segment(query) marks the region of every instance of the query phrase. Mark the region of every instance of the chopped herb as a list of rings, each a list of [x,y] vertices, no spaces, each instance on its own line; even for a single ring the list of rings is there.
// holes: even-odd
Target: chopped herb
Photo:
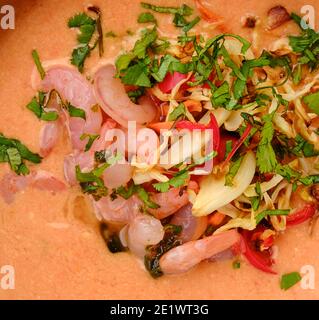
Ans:
[[[261,185],[260,182],[256,182],[256,186],[255,189],[257,196],[255,197],[250,198],[251,203],[252,205],[252,209],[255,211],[257,211],[260,205],[261,199],[262,201],[263,194],[261,189]]]
[[[184,4],[180,7],[168,7],[156,6],[148,3],[142,2],[141,1],[141,6],[145,9],[151,10],[158,13],[177,14],[184,16],[188,16],[192,14],[193,13],[193,9],[188,6]]]
[[[166,182],[162,182],[153,184],[153,187],[159,192],[166,192],[171,188],[169,187],[178,188],[184,186],[189,178],[190,175],[189,170],[199,165],[201,165],[210,160],[214,158],[217,154],[214,150],[213,152],[212,152],[206,156],[199,159],[194,163],[189,165],[184,169],[175,174],[170,180]]]
[[[130,91],[127,93],[129,97],[133,103],[137,103],[139,98],[144,95],[145,90],[143,89],[145,88],[141,88],[134,90]]]
[[[319,154],[319,152],[315,150],[314,145],[305,140],[302,136],[298,134],[295,139],[296,146],[291,150],[292,153],[299,157],[311,157],[318,156]]]
[[[236,260],[232,263],[233,270],[234,269],[240,269],[241,265],[240,261]]]
[[[195,18],[184,26],[183,28],[183,32],[186,33],[190,31],[194,26],[200,22],[200,17],[197,17]]]
[[[311,94],[304,97],[303,100],[307,105],[311,111],[312,111],[318,115],[319,115],[319,92],[318,92]]]
[[[114,38],[118,36],[112,31],[107,32],[105,33],[105,37]]]
[[[39,73],[42,80],[45,78],[45,74],[46,74],[44,69],[41,63],[39,55],[37,51],[37,50],[33,49],[35,50],[32,50],[32,57]]]
[[[319,175],[311,175],[306,177],[300,178],[299,179],[299,183],[300,181],[303,185],[307,186],[310,186],[314,184],[319,184]]]
[[[261,134],[261,139],[257,149],[256,157],[257,161],[257,165],[261,173],[273,172],[278,164],[275,152],[272,146],[272,142],[274,135],[274,130],[272,121],[273,117],[273,114],[270,114],[263,117],[264,122],[264,126],[262,127]]]
[[[100,137],[100,135],[96,134],[87,134],[85,133],[80,136],[80,140],[82,141],[88,138],[88,141],[86,145],[84,150],[85,152],[89,151],[92,145],[96,139]]]
[[[15,139],[11,139],[6,137],[0,133],[0,162],[5,162],[9,163],[12,170],[19,175],[25,175],[29,173],[29,169],[26,166],[24,161],[29,161],[33,163],[37,164],[41,163],[42,158],[37,154],[32,152],[23,144],[19,140]]]
[[[225,181],[225,186],[233,186],[233,180],[237,173],[240,168],[243,158],[244,157],[240,157],[240,158],[231,164],[229,171],[226,176]]]
[[[291,273],[290,273],[282,275],[281,279],[280,286],[282,290],[287,290],[296,284],[301,281],[302,278],[299,272],[293,272]]]
[[[79,33],[77,39],[79,45],[73,50],[72,54],[71,63],[77,67],[80,72],[82,72],[84,67],[85,60],[89,57],[91,52],[96,46],[98,43],[99,49],[99,53],[101,57],[104,51],[103,46],[103,34],[101,24],[101,13],[98,7],[92,6],[87,8],[88,10],[94,12],[97,16],[96,20],[92,18],[85,13],[81,13],[74,16],[69,19],[68,24],[68,28],[79,28]],[[98,35],[96,40],[92,45],[91,43],[96,30]]]
[[[173,178],[166,182],[162,182],[153,184],[154,187],[157,191],[162,192],[168,192],[170,188],[170,187],[177,188],[184,186],[189,178],[189,172],[183,170],[175,174]]]
[[[130,183],[128,187],[128,188],[123,187],[123,186],[113,190],[113,196],[119,195],[120,196],[127,200],[135,194],[136,194],[141,201],[145,204],[147,208],[154,209],[160,208],[159,207],[159,205],[152,201],[148,192],[140,185],[135,185],[134,183]]]
[[[292,181],[300,178],[301,174],[297,171],[293,170],[289,165],[281,165],[279,164],[276,168],[276,173],[280,175],[285,178],[288,182],[292,182]]]
[[[71,63],[76,66],[77,66],[80,72],[82,72],[84,67],[84,63],[86,59],[86,58],[90,56],[91,49],[88,44],[74,49],[72,53]]]
[[[68,112],[71,117],[76,117],[81,118],[85,120],[86,120],[86,114],[84,110],[73,106],[69,103],[67,106],[67,108]]]
[[[108,189],[105,187],[103,179],[101,177],[106,169],[112,165],[120,159],[122,155],[116,155],[116,156],[108,158],[106,162],[99,167],[96,168],[89,172],[82,172],[78,164],[75,169],[76,171],[76,178],[78,182],[79,182],[83,192],[92,195],[97,202],[101,197],[105,197],[108,193]]]
[[[152,277],[157,278],[163,275],[163,273],[160,267],[159,261],[161,256],[173,248],[182,244],[178,237],[182,230],[181,226],[169,225],[164,226],[165,233],[163,239],[156,245],[151,246],[147,247],[147,251],[144,259],[144,263],[147,270],[148,270]]]
[[[214,91],[212,97],[212,101],[213,105],[217,107],[220,106],[225,106],[229,101],[231,97],[230,94],[230,88],[228,82],[225,81],[221,86]]]
[[[284,215],[288,215],[290,212],[290,210],[281,210],[277,209],[279,210],[265,210],[261,212],[255,217],[256,221],[256,224],[258,224],[267,216],[273,216]]]
[[[135,85],[141,87],[151,87],[151,83],[149,78],[147,74],[147,67],[141,64],[137,64],[127,69],[125,74],[121,79],[124,84],[129,85]]]
[[[302,19],[297,15],[293,13],[291,16],[294,21],[301,27],[302,32],[300,36],[289,36],[289,43],[293,51],[294,52],[300,55],[298,62],[301,65],[307,65],[311,71],[316,69],[318,67],[319,45],[319,34],[314,30],[310,28],[302,28]]]
[[[58,119],[58,114],[56,111],[52,111],[46,112],[45,109],[46,105],[44,105],[45,95],[45,93],[41,92],[38,93],[38,98],[36,97],[35,96],[27,106],[27,108],[31,111],[40,119],[44,121],[54,121]]]
[[[138,18],[138,23],[153,23],[157,24],[157,21],[152,13],[146,12],[145,13],[141,13]]]
[[[232,150],[233,148],[233,142],[232,140],[228,140],[227,142],[226,140],[225,149],[225,155],[224,160],[225,160]]]
[[[181,118],[182,117],[184,117],[186,113],[186,109],[184,104],[182,103],[181,103],[169,114],[168,119],[168,121],[175,121]]]
[[[87,14],[83,13],[79,13],[69,19],[68,23],[68,27],[71,28],[80,28],[81,26],[88,25],[95,25],[95,20],[88,16]]]

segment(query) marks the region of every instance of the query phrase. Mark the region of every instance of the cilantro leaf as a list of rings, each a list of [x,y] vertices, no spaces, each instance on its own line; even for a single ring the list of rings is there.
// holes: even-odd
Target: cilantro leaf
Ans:
[[[188,16],[192,14],[193,13],[193,9],[188,6],[184,4],[180,7],[170,7],[156,6],[148,3],[142,2],[141,1],[141,6],[145,9],[151,10],[158,13],[178,14],[184,16]]]
[[[68,112],[71,117],[76,117],[81,118],[85,120],[86,120],[86,114],[84,110],[83,109],[72,106],[70,103],[68,103],[67,108]]]
[[[6,137],[0,133],[0,162],[5,162],[9,163],[12,170],[19,175],[21,174],[25,175],[29,173],[29,169],[26,166],[24,162],[26,160],[36,164],[40,163],[42,158],[37,154],[32,152],[23,144],[19,140],[15,139],[11,139]]]
[[[168,121],[175,121],[180,118],[184,116],[185,116],[186,112],[185,104],[181,103],[169,114],[168,119]]]
[[[150,87],[152,86],[150,80],[148,76],[146,67],[141,64],[137,64],[130,67],[126,70],[125,74],[122,78],[122,82],[125,84],[130,85],[134,85],[142,87]]]
[[[318,92],[311,94],[304,97],[303,100],[312,111],[318,115],[319,115],[319,92]]]
[[[91,52],[91,47],[90,49],[89,45],[83,45],[85,46],[81,46],[74,49],[72,53],[71,63],[76,66],[80,72],[82,72],[84,67],[84,63],[87,57],[89,57]]]
[[[157,33],[155,28],[150,31],[148,29],[147,31],[140,40],[138,40],[135,44],[133,51],[134,55],[139,59],[143,59],[146,57],[146,53],[147,49],[150,45],[154,43],[154,42],[157,38]]]
[[[224,81],[221,86],[214,91],[212,97],[212,102],[214,106],[225,106],[229,101],[231,97],[230,93],[230,89],[229,85],[227,81]]]
[[[240,157],[240,158],[231,164],[229,171],[226,176],[225,181],[225,186],[233,186],[233,178],[235,177],[239,170],[243,159],[243,157]]]
[[[290,273],[282,275],[281,279],[280,286],[282,290],[287,290],[293,286],[297,283],[300,282],[302,278],[299,272],[294,272]]]
[[[137,23],[153,23],[157,24],[157,21],[152,13],[146,12],[140,14],[137,21],[139,22]]]
[[[88,16],[87,14],[83,13],[79,13],[72,17],[68,20],[68,27],[71,28],[78,28],[84,25],[95,25],[95,20]]]
[[[256,158],[258,167],[261,173],[273,172],[277,166],[278,162],[277,161],[275,152],[272,146],[272,142],[274,135],[274,130],[272,121],[273,117],[273,114],[270,114],[263,117],[264,125],[261,130],[261,139],[257,148]]]
[[[38,96],[38,100],[35,96],[31,101],[26,107],[36,115],[38,119],[45,121],[54,121],[58,119],[58,114],[56,111],[52,111],[46,112],[45,109],[46,106],[44,104],[45,94],[39,91]]]
[[[39,55],[37,51],[36,50],[32,50],[32,57],[42,80],[45,78],[45,74],[46,74],[44,69],[41,63]]]

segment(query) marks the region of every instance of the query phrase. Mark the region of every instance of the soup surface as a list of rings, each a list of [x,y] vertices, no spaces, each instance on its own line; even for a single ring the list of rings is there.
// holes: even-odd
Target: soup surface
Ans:
[[[9,206],[0,199],[0,266],[11,265],[15,267],[15,290],[0,290],[0,299],[191,299],[319,299],[319,278],[315,277],[314,289],[302,288],[302,282],[285,292],[279,288],[280,274],[299,271],[306,266],[319,270],[319,257],[317,253],[319,241],[319,229],[315,228],[310,237],[307,223],[286,231],[285,235],[277,240],[276,275],[264,274],[243,261],[240,269],[234,270],[230,261],[214,263],[205,262],[185,274],[152,279],[138,260],[128,253],[110,254],[99,232],[99,225],[90,206],[77,189],[54,194],[29,188],[17,195],[15,201]],[[5,1],[1,0],[0,4],[12,4],[16,12],[16,30],[0,30],[0,131],[11,137],[15,137],[35,151],[39,150],[38,140],[41,124],[25,107],[34,94],[30,82],[30,76],[34,66],[30,52],[36,47],[43,60],[69,58],[75,43],[74,33],[67,28],[66,21],[77,12],[81,12],[92,1],[70,0],[33,0]],[[249,14],[265,19],[268,9],[281,2],[276,0],[263,1],[245,0],[206,0],[207,5],[224,18],[228,29],[253,41],[251,30],[242,28],[242,18]],[[94,4],[100,7],[103,14],[103,31],[112,31],[129,42],[128,30],[135,31],[140,27],[135,20],[141,11],[139,0],[120,0],[116,2],[109,0],[95,0]],[[63,136],[52,154],[43,161],[40,167],[53,173],[56,177],[63,179],[63,159],[71,150],[67,137]],[[284,34],[296,31],[294,24],[288,23],[271,32],[264,30],[255,44],[257,50],[267,47],[271,41]],[[119,39],[105,38],[105,59],[115,59],[124,44]],[[283,3],[289,12],[294,11],[298,13],[303,5],[313,5],[319,14],[319,1],[290,0]],[[167,34],[177,32],[171,26],[171,16],[159,16],[159,29]],[[179,5],[186,3],[194,7],[194,2],[187,0],[159,0],[154,2],[159,5]],[[87,70],[95,66],[98,58],[94,52],[86,65]],[[214,35],[217,30],[210,30],[207,24],[200,24],[195,28]],[[0,164],[1,175],[9,170],[6,164]]]

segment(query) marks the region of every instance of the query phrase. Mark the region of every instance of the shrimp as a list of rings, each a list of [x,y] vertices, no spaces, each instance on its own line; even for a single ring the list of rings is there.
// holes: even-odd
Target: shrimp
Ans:
[[[147,209],[151,214],[158,219],[163,219],[171,215],[187,204],[189,201],[187,192],[183,191],[179,188],[171,188],[168,192],[162,193],[157,193],[151,194],[151,200],[160,206],[158,209]]]
[[[133,167],[124,159],[120,159],[120,163],[117,163],[106,169],[103,174],[103,178],[105,186],[112,189],[125,185],[132,179],[133,173]],[[94,142],[91,148],[92,152],[106,150],[111,147],[111,141],[109,141],[106,138],[110,130],[116,129],[116,123],[112,119],[108,119],[103,125],[101,131],[100,138]],[[123,153],[122,157],[126,150],[120,150],[120,153]],[[112,137],[112,133],[110,136]]]
[[[116,127],[116,123],[112,119],[107,119],[103,125],[101,129],[100,137],[96,140],[94,142],[92,146],[88,152],[76,152],[67,156],[64,162],[64,174],[66,179],[70,185],[76,185],[75,167],[78,165],[82,171],[91,171],[94,167],[94,153],[97,151],[105,151],[110,146],[111,142],[107,141],[105,138],[108,132]],[[111,189],[119,187],[128,183],[131,179],[133,175],[133,169],[130,164],[129,165],[124,158],[121,163],[117,163],[106,169],[103,174],[102,178],[106,187]]]
[[[66,187],[64,183],[56,178],[50,173],[44,170],[40,170],[30,174],[26,176],[19,176],[12,172],[5,174],[2,178],[0,182],[0,194],[5,202],[10,205],[14,200],[16,194],[24,190],[28,187],[30,187],[51,192],[56,192],[65,191]]]
[[[146,252],[146,247],[150,245],[154,245],[158,243],[163,239],[164,235],[164,228],[159,220],[149,215],[143,214],[138,216],[129,224],[127,234],[127,243],[129,248],[132,253],[141,258],[143,258]]]
[[[134,220],[134,218],[141,214],[142,203],[137,196],[133,195],[132,197],[127,200],[121,197],[113,199],[109,196],[101,198],[99,201],[94,201],[93,203],[96,215],[100,219],[102,219],[108,222],[119,223],[124,224],[128,224]]]
[[[190,241],[199,239],[202,236],[206,229],[208,224],[208,220],[207,216],[199,217],[194,217],[192,214],[192,206],[190,203],[178,210],[173,216],[170,222],[172,224],[182,226],[182,231],[179,237],[183,243]]]
[[[74,149],[81,150],[85,148],[87,141],[83,140],[83,142],[80,138],[84,133],[91,134],[96,134],[100,131],[102,120],[102,115],[100,109],[96,105],[96,100],[95,100],[91,84],[76,70],[71,67],[62,65],[52,65],[46,71],[46,75],[43,81],[38,86],[38,90],[46,91],[50,91],[54,89],[68,102],[75,107],[83,109],[86,115],[86,120],[80,118],[67,116],[68,120],[68,128],[72,143]]]
[[[115,73],[116,71],[114,65],[108,64],[98,69],[95,75],[94,82],[94,91],[96,99],[99,104],[105,112],[108,115],[126,129],[129,121],[135,121],[138,126],[143,126],[153,121],[157,115],[157,111],[150,98],[146,97],[140,99],[140,105],[134,104],[129,98],[126,93],[123,85],[119,79],[115,78]]]
[[[220,252],[222,252],[240,241],[240,237],[239,233],[235,230],[231,230],[219,234],[210,236],[199,240],[188,242],[172,249],[163,255],[160,259],[160,267],[164,274],[176,274],[185,272],[189,270],[198,264],[202,261],[210,258]]]
[[[76,151],[74,153],[69,155],[65,157],[64,162],[64,176],[69,185],[73,186],[77,184],[76,175],[76,171],[75,169],[78,164],[80,168],[80,170],[85,172],[90,171],[94,168],[94,156],[92,153],[88,153]]]
[[[53,121],[54,122],[49,122],[44,125],[41,129],[40,134],[40,154],[43,158],[44,157],[48,156],[57,143],[58,139],[59,139],[60,131],[61,127],[59,122]]]

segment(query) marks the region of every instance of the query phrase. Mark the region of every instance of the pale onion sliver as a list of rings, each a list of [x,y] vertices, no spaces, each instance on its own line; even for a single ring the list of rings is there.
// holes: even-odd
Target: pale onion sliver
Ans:
[[[243,158],[241,166],[233,180],[233,187],[225,186],[225,176],[217,178],[213,175],[208,176],[203,179],[200,185],[200,190],[196,198],[192,211],[194,216],[205,216],[230,203],[241,195],[248,187],[252,181],[256,170],[256,159],[253,152],[249,151]]]
[[[262,182],[260,185],[261,189],[261,192],[264,193],[268,191],[278,185],[283,179],[283,177],[279,175],[276,175],[272,177],[272,179],[266,182]],[[251,184],[244,193],[245,196],[248,197],[253,197],[257,196],[256,189],[255,191],[256,185],[257,184]]]

